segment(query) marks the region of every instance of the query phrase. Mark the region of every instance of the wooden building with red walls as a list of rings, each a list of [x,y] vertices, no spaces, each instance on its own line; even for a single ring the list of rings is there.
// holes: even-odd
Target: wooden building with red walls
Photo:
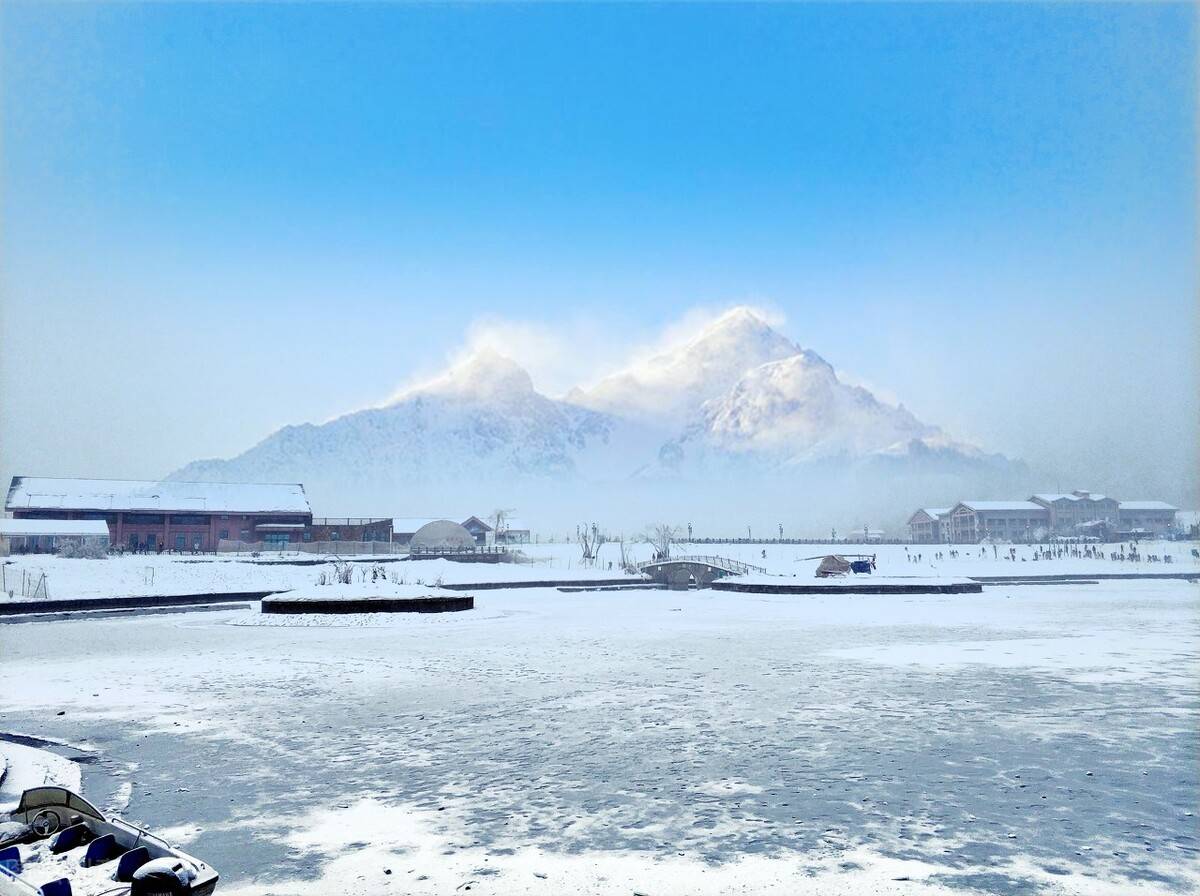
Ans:
[[[281,545],[301,541],[312,523],[312,512],[302,484],[232,483],[210,483],[52,478],[17,476],[12,479],[4,509],[17,519],[52,519],[105,520],[112,544],[140,550],[215,551],[221,539]]]

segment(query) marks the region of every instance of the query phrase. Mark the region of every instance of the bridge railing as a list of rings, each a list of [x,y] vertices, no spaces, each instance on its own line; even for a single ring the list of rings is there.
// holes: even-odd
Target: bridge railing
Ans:
[[[762,567],[729,558],[707,555],[684,555],[682,556],[673,556],[665,559],[646,561],[637,564],[637,568],[642,571],[661,565],[675,563],[694,563],[706,565],[722,569],[739,575],[751,572],[767,573],[766,569]]]

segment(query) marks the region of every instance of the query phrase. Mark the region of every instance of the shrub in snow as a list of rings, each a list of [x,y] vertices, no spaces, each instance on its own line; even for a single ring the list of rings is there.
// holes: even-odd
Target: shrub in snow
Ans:
[[[354,568],[348,562],[337,560],[333,560],[333,569],[322,571],[319,575],[317,581],[317,585],[351,584],[354,573]]]
[[[86,559],[103,559],[107,557],[107,548],[101,545],[97,540],[91,539],[76,540],[66,539],[61,544],[57,552],[59,557],[75,559],[81,558]]]

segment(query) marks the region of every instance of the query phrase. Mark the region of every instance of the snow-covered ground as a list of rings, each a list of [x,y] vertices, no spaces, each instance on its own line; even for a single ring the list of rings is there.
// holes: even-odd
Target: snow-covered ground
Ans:
[[[296,565],[287,561],[315,560],[311,555],[293,554],[282,556],[276,554],[258,558],[227,556],[124,555],[98,559],[66,559],[44,554],[8,557],[3,564],[5,591],[0,594],[0,600],[9,599],[7,591],[14,591],[13,599],[21,599],[22,571],[37,580],[44,572],[49,599],[62,599],[146,595],[203,594],[295,589],[314,585],[321,574],[331,575],[334,564]],[[579,568],[577,546],[559,546],[557,551],[540,554],[533,563],[456,563],[444,559],[382,563],[389,579],[401,584],[424,585],[505,581],[545,581],[621,576],[620,570],[603,567]]]
[[[310,554],[273,555],[254,559],[247,556],[115,556],[100,560],[64,559],[46,555],[14,556],[3,561],[3,601],[11,589],[19,600],[22,573],[35,580],[44,572],[50,599],[167,594],[197,594],[291,589],[311,585],[332,566],[301,566],[279,561],[313,560]],[[876,554],[879,576],[942,577],[1200,571],[1200,560],[1190,554],[1196,543],[1147,542],[1140,544],[1141,562],[1067,557],[1034,562],[1034,548],[1016,545],[1017,561],[1005,560],[1003,547],[958,546],[958,557],[937,560],[935,554],[951,551],[947,546],[718,544],[675,545],[674,554],[720,555],[764,567],[773,575],[812,578],[819,560],[813,558],[830,553]],[[527,544],[519,548],[533,563],[466,564],[440,560],[407,561],[383,564],[389,576],[404,584],[466,584],[496,581],[547,581],[621,576],[619,544],[603,544],[596,564],[582,566],[578,544]],[[652,550],[648,544],[627,544],[626,555],[635,560],[650,559]],[[1149,561],[1149,556],[1172,557],[1173,563]],[[1120,548],[1107,545],[1106,553]]]
[[[463,892],[504,894],[935,893],[1166,894],[1200,890],[1196,812],[1200,668],[1200,585],[1178,581],[1124,581],[1087,585],[990,587],[978,595],[780,597],[706,591],[562,592],[547,589],[479,592],[476,611],[392,617],[366,628],[350,624],[256,626],[254,610],[0,625],[0,708],[6,728],[93,747],[112,772],[86,794],[103,805],[119,787],[129,788],[128,817],[164,831],[223,872],[222,893],[262,896]],[[775,570],[820,550],[767,547]],[[962,559],[950,573],[984,573],[1005,562]]]

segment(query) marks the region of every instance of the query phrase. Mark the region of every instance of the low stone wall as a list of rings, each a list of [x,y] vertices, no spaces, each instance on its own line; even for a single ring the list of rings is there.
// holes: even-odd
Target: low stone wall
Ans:
[[[624,578],[526,581],[498,582],[491,582],[464,584],[444,583],[437,587],[449,590],[488,590],[593,586],[629,585],[646,584],[647,580],[640,577],[628,577]]]
[[[709,586],[714,590],[766,594],[947,594],[982,593],[983,585],[977,582],[924,583],[876,582],[847,580],[845,584],[776,584],[739,582],[734,578],[716,580]]]
[[[277,592],[273,591],[256,591],[174,595],[128,596],[120,597],[9,601],[0,601],[0,616],[95,610],[188,606],[243,602],[259,600]]]
[[[469,595],[451,597],[439,596],[412,598],[377,598],[373,597],[329,599],[290,599],[285,597],[267,598],[262,601],[261,610],[263,614],[346,614],[369,613],[434,613],[463,611],[474,609],[474,597]]]
[[[1088,572],[1073,574],[1063,574],[996,576],[971,576],[971,580],[986,584],[1025,584],[1040,583],[1044,584],[1063,583],[1074,583],[1084,579],[1093,581],[1154,579],[1165,580],[1185,580],[1190,581],[1200,579],[1200,569],[1187,571],[1154,573],[1102,573]]]

